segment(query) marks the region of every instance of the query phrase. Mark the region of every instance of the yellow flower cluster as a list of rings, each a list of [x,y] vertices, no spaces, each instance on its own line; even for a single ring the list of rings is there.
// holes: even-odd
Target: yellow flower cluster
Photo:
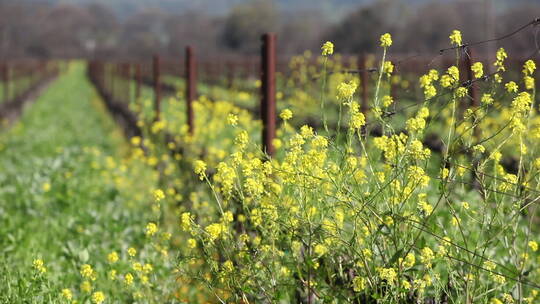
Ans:
[[[450,36],[449,37],[452,44],[456,46],[461,46],[462,44],[462,35],[460,31],[458,30],[453,30]]]
[[[196,160],[194,163],[193,168],[194,166],[194,172],[198,175],[199,175],[200,180],[203,180],[206,175],[206,170],[207,166],[205,162],[202,160]]]
[[[536,66],[535,62],[531,60],[528,60],[524,63],[523,68],[523,79],[525,86],[526,90],[533,90],[535,87],[535,80],[532,76],[536,68]]]
[[[70,289],[64,288],[66,289],[62,289],[61,294],[62,297],[68,301],[71,301],[73,297],[73,294]]]
[[[440,80],[441,86],[445,88],[455,87],[454,86],[459,83],[459,70],[456,66],[452,66],[447,69],[447,73],[443,75],[442,76]]]
[[[151,237],[152,236],[156,234],[158,230],[158,226],[155,223],[151,222],[147,224],[146,228],[146,232],[145,232],[147,236]]]
[[[236,171],[225,162],[220,162],[217,167],[217,171],[214,177],[214,182],[221,185],[220,191],[224,194],[226,198],[230,198],[234,186],[234,182],[237,177]]]
[[[530,241],[529,240],[528,245],[533,252],[536,252],[538,249],[538,243],[535,241]]]
[[[162,189],[157,189],[152,192],[155,202],[159,202],[165,198],[165,194]]]
[[[355,81],[350,80],[348,83],[344,82],[340,83],[337,88],[338,93],[336,97],[340,100],[349,101],[352,97],[356,90],[358,85],[356,81]]]
[[[323,57],[324,56],[328,56],[333,54],[334,50],[334,46],[332,42],[328,41],[326,42],[325,42],[321,48]]]
[[[291,110],[289,109],[284,109],[280,114],[280,118],[281,118],[285,121],[290,120],[293,116],[293,114]]]
[[[415,265],[416,259],[414,253],[410,252],[409,252],[404,259],[402,258],[399,259],[399,264],[400,264],[405,268],[410,268],[414,266]]]
[[[397,273],[395,269],[393,268],[378,268],[377,271],[381,280],[383,280],[391,284],[392,284],[396,281],[397,275]]]
[[[37,271],[42,274],[47,272],[47,268],[46,268],[42,259],[34,259],[33,264],[34,269]]]
[[[81,268],[80,273],[83,278],[91,279],[92,280],[96,280],[97,274],[93,269],[91,265],[87,264],[85,264],[81,266]]]
[[[114,252],[109,253],[107,257],[109,263],[112,264],[116,263],[119,259],[119,257],[117,253],[118,252],[112,251]]]
[[[534,61],[529,59],[525,62],[523,67],[523,71],[522,71],[525,76],[529,76],[533,74],[536,68],[536,65]]]
[[[227,118],[228,124],[232,126],[236,126],[238,123],[238,116],[234,114],[230,113],[232,114],[229,114]]]
[[[439,74],[437,70],[432,69],[426,74],[421,76],[420,79],[420,87],[423,88],[425,97],[427,99],[433,98],[437,93],[437,91],[433,83],[439,79]]]
[[[473,71],[475,79],[476,78],[480,78],[484,75],[483,66],[482,62],[475,62],[471,67],[472,72]]]
[[[427,268],[431,268],[432,266],[432,262],[435,256],[432,250],[428,247],[424,247],[421,251],[420,260],[423,265]]]
[[[213,223],[206,227],[205,230],[208,234],[209,238],[209,240],[214,241],[220,237],[226,230],[226,227],[221,223]]]
[[[495,74],[495,82],[500,83],[502,82],[502,77],[501,73],[505,71],[506,71],[506,69],[504,65],[504,63],[508,56],[504,48],[499,48],[497,52],[496,53],[496,60],[494,63],[495,68],[496,66],[497,74]]]
[[[512,93],[517,93],[519,89],[518,85],[513,81],[511,81],[505,84],[505,89],[506,87],[507,92]]]
[[[356,292],[362,292],[366,287],[366,282],[365,278],[357,276],[353,279],[353,290]]]
[[[525,115],[528,111],[530,107],[532,100],[530,93],[526,92],[521,92],[513,99],[512,104],[512,109],[514,114],[520,116]]]
[[[394,70],[394,66],[391,61],[384,61],[383,66],[382,72],[388,77],[390,77]]]
[[[392,38],[390,34],[388,33],[384,33],[386,34],[381,35],[380,40],[380,46],[384,48],[390,47],[392,44]]]
[[[388,95],[384,95],[386,96],[383,96],[381,100],[383,105],[383,107],[387,108],[388,107],[394,102],[393,98],[390,96]]]
[[[490,93],[484,93],[481,98],[481,103],[485,105],[489,105],[493,104],[494,99]]]
[[[127,273],[124,277],[124,282],[127,286],[131,286],[133,283],[134,278],[132,274],[131,273]]]
[[[418,195],[418,207],[420,210],[426,216],[430,216],[433,211],[433,207],[426,201],[426,197],[425,193],[423,193]]]
[[[357,130],[359,129],[366,124],[365,116],[364,115],[360,110],[358,103],[354,102],[353,102],[349,105],[351,105],[350,112],[351,112],[349,128],[353,130]]]
[[[426,123],[426,119],[429,115],[429,111],[427,107],[422,107],[418,112],[416,116],[411,118],[406,121],[406,128],[409,132],[414,133],[421,131],[425,128]]]
[[[92,302],[95,304],[100,304],[104,302],[105,300],[105,296],[103,292],[97,291],[92,294]]]

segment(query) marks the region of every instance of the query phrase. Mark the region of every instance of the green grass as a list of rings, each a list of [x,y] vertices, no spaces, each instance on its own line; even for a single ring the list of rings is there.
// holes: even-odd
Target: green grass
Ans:
[[[143,204],[148,197],[146,188],[140,186],[152,187],[149,171],[143,166],[132,166],[126,169],[119,164],[126,151],[126,144],[114,123],[107,114],[90,83],[85,79],[83,65],[77,64],[71,66],[68,72],[52,84],[11,130],[1,136],[0,143],[0,294],[0,303],[46,303],[56,302],[61,288],[76,289],[82,280],[78,274],[81,264],[90,263],[98,270],[103,269],[106,255],[115,249],[122,256],[129,245],[137,247],[144,237],[143,228],[150,213]],[[42,277],[32,267],[33,259],[43,259],[48,270]],[[118,184],[125,184],[136,189],[127,195],[119,189]],[[100,276],[97,281],[91,283],[104,290],[111,287],[106,284],[100,285]],[[77,297],[83,301],[89,296],[81,293]]]

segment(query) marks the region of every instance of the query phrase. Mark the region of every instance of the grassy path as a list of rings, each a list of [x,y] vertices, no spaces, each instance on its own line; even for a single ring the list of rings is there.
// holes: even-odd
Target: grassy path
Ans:
[[[68,303],[66,297],[60,296],[62,289],[68,288],[79,303],[86,303],[98,289],[106,295],[116,287],[108,281],[112,266],[107,260],[107,255],[115,250],[121,261],[116,263],[119,278],[128,266],[120,264],[127,255],[127,247],[142,248],[145,242],[144,227],[152,214],[149,210],[150,190],[155,182],[155,176],[143,162],[127,155],[127,145],[119,130],[106,112],[94,89],[84,76],[84,67],[80,64],[72,64],[66,74],[59,77],[25,113],[13,128],[0,136],[0,303]],[[83,264],[91,264],[94,276],[86,277],[79,272]],[[126,301],[135,294],[131,290],[116,295],[118,302]],[[32,266],[36,259],[43,260],[46,270]]]

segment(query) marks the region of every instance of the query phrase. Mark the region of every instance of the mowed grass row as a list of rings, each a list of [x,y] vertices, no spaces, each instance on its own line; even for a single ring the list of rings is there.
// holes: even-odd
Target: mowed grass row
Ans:
[[[128,147],[116,125],[108,115],[91,84],[85,79],[83,64],[72,64],[67,73],[58,78],[25,113],[14,127],[0,136],[0,242],[0,303],[17,303],[25,298],[30,303],[65,303],[72,298],[82,304],[101,294],[111,301],[110,290],[117,288],[110,282],[112,271],[117,272],[119,278],[124,276],[131,263],[139,257],[149,260],[151,253],[144,254],[143,245],[145,241],[144,227],[152,213],[148,204],[150,189],[156,180],[149,167],[127,154]],[[116,292],[116,300],[122,302],[133,296],[133,290],[126,289],[124,293]],[[131,247],[139,252],[122,266],[121,261],[128,257],[127,250]],[[119,259],[114,270],[107,256],[113,252]],[[84,264],[91,265],[92,272],[83,274]]]

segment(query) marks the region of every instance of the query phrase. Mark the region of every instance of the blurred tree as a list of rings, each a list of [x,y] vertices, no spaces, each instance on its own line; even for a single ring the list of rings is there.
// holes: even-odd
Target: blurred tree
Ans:
[[[265,32],[276,31],[278,26],[278,13],[275,5],[272,1],[257,0],[248,2],[235,6],[227,17],[225,23],[222,35],[222,42],[227,48],[244,53],[258,53],[260,46],[260,36]]]
[[[296,54],[301,53],[306,50],[319,50],[323,37],[323,33],[327,30],[328,24],[320,11],[305,11],[292,14],[287,14],[282,17],[282,24],[278,32],[279,53],[284,54]]]
[[[339,52],[351,53],[368,52],[374,52],[378,47],[378,40],[380,35],[386,32],[390,32],[395,33],[398,28],[407,20],[407,7],[399,1],[383,0],[374,3],[368,6],[362,7],[348,15],[338,24],[331,29],[327,35],[328,40],[335,42],[336,48]]]
[[[198,11],[190,11],[178,16],[174,16],[168,19],[166,26],[168,32],[171,38],[168,48],[168,54],[175,57],[183,56],[185,46],[188,44],[193,45],[196,49],[198,56],[208,56],[215,55],[216,51],[221,48],[218,44],[220,34],[219,29],[223,27],[223,19],[209,16],[205,13]]]
[[[10,57],[10,58],[19,57],[24,54],[25,50],[29,45],[34,43],[33,39],[42,40],[36,36],[35,29],[37,20],[36,16],[48,7],[40,5],[31,6],[27,4],[16,3],[5,1],[0,3],[0,59]],[[36,50],[37,48],[30,47],[30,49]]]
[[[102,4],[97,3],[93,3],[87,6],[88,13],[91,14],[92,22],[85,45],[86,50],[97,55],[104,50],[114,48],[116,45],[116,38],[120,29],[120,25],[117,20],[115,15],[111,8]]]
[[[412,52],[437,53],[439,49],[450,46],[448,37],[452,30],[457,29],[462,31],[464,41],[476,41],[481,40],[484,36],[483,4],[482,2],[461,1],[457,1],[452,3],[430,3],[422,7],[412,15],[404,27],[396,33],[397,44],[400,52]]]
[[[168,45],[170,41],[170,37],[166,27],[167,19],[171,16],[158,9],[146,9],[132,16],[125,21],[118,39],[118,51],[122,54],[127,54],[133,57],[148,57],[155,53],[162,52]]]
[[[40,15],[35,21],[37,25],[35,29],[43,47],[47,49],[49,53],[57,57],[70,58],[84,56],[87,54],[85,44],[91,35],[90,30],[93,24],[93,17],[86,9],[76,6],[67,4],[63,4],[54,7]]]

